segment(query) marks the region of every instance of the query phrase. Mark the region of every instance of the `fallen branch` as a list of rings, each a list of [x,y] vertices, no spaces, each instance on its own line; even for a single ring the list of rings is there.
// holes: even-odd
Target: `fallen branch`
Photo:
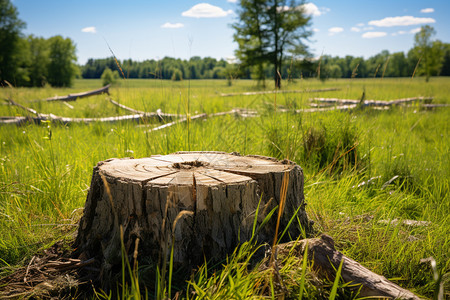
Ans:
[[[209,115],[205,113],[195,115],[191,117],[190,116],[190,120],[195,120],[197,119],[211,117],[227,115],[233,114],[237,116],[244,117],[254,117],[258,116],[258,115],[257,111],[244,109],[235,108],[230,111],[226,112],[221,112],[210,114]],[[185,122],[187,122],[188,118],[184,116],[184,118],[153,128],[147,131],[147,132],[151,132],[163,129],[178,124]],[[148,127],[148,125],[142,125],[139,127]]]
[[[388,101],[378,100],[364,100],[362,103],[361,100],[351,99],[327,98],[310,98],[309,101],[313,101],[325,104],[332,105],[336,104],[341,105],[357,105],[359,104],[363,106],[384,106],[401,105],[407,103],[423,101],[426,102],[431,102],[433,99],[433,97],[414,97],[412,98],[405,98]]]
[[[0,119],[0,124],[10,124],[21,125],[25,123],[32,122],[39,124],[44,121],[51,121],[51,122],[67,124],[74,123],[86,123],[105,122],[112,123],[122,121],[135,121],[139,122],[145,119],[151,118],[158,115],[148,114],[138,114],[118,116],[109,117],[93,118],[72,118],[59,116],[52,114],[43,114],[39,113],[33,109],[24,106],[10,99],[4,99],[11,104],[16,106],[36,116],[32,116],[2,117]]]
[[[183,115],[175,114],[164,113],[159,110],[159,109],[155,112],[146,112],[133,109],[117,102],[112,99],[109,99],[112,104],[117,106],[123,109],[131,112],[135,114],[140,114],[146,117],[147,118],[153,118],[157,117],[158,118],[162,121],[166,118],[172,119],[173,118],[178,118],[183,117]]]
[[[315,108],[295,109],[297,110],[287,109],[283,108],[277,109],[277,112],[281,112],[283,113],[287,112],[296,113],[318,112],[330,111],[335,110],[340,110],[344,111],[353,109],[357,107],[357,105],[340,105],[342,106],[323,107]]]
[[[49,101],[47,102],[56,101],[74,101],[80,98],[92,96],[102,94],[104,93],[109,94],[109,91],[110,85],[107,85],[103,87],[102,88],[90,91],[72,94],[71,94],[64,96],[57,96],[48,98],[41,100],[34,100],[37,101]]]
[[[235,96],[243,96],[254,95],[273,94],[294,93],[307,93],[318,92],[333,91],[337,91],[341,89],[337,88],[325,88],[323,89],[316,89],[296,90],[280,90],[264,91],[252,92],[236,93],[232,93],[226,94],[222,93],[220,96],[224,97]]]
[[[320,238],[307,239],[298,241],[294,241],[278,245],[274,251],[278,251],[278,256],[286,257],[289,255],[294,255],[300,257],[304,254],[306,245],[308,245],[308,257],[313,269],[317,272],[318,276],[333,281],[336,275],[336,271],[343,259],[341,274],[341,278],[347,283],[352,283],[349,287],[359,291],[358,297],[379,297],[397,299],[410,299],[419,300],[420,298],[411,292],[391,282],[384,277],[373,272],[367,269],[357,262],[349,258],[334,248],[334,242],[332,238],[323,234]]]

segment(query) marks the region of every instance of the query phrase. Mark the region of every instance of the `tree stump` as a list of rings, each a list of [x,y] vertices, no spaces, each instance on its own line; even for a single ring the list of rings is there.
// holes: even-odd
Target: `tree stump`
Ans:
[[[267,215],[280,203],[283,177],[287,179],[286,199],[279,229],[280,235],[297,212],[287,232],[295,239],[300,232],[300,226],[307,230],[309,224],[304,207],[303,174],[301,167],[290,161],[279,161],[273,158],[258,156],[241,156],[235,153],[211,152],[179,152],[168,155],[157,155],[140,159],[125,158],[102,161],[94,169],[91,184],[75,243],[76,253],[86,258],[97,258],[101,263],[103,272],[110,272],[114,266],[121,266],[121,230],[126,253],[132,253],[135,249],[135,240],[139,238],[139,257],[150,257],[155,262],[165,253],[170,253],[172,243],[174,248],[173,257],[174,264],[178,266],[194,266],[203,263],[205,259],[218,261],[224,259],[238,244],[251,239],[256,219],[257,237],[259,242],[272,242],[274,237],[278,210],[274,211],[272,218],[264,226],[260,226]]]

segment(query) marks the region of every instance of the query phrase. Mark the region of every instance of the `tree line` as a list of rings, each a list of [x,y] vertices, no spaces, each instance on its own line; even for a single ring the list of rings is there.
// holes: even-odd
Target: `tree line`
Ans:
[[[295,58],[285,59],[279,72],[280,76],[284,79],[297,78],[319,78],[323,80],[334,78],[367,78],[396,77],[427,76],[450,76],[450,44],[436,40],[431,43],[427,54],[420,46],[415,46],[406,53],[402,52],[391,53],[386,50],[366,59],[349,55],[342,57],[325,55],[316,59],[309,58],[296,60]],[[233,63],[209,57],[201,58],[196,56],[188,60],[166,57],[160,60],[147,60],[140,62],[129,59],[117,62],[113,57],[102,59],[89,59],[85,65],[80,66],[82,78],[100,78],[105,70],[109,69],[115,71],[120,77],[131,78],[170,79],[176,80],[183,79],[254,79],[263,81],[267,78],[271,78],[275,71],[273,65],[267,63],[252,65]],[[123,73],[118,69],[120,64]]]
[[[120,77],[129,78],[162,79],[171,79],[175,80],[188,79],[224,79],[233,74],[227,74],[232,72],[232,64],[228,64],[224,59],[219,60],[209,57],[201,58],[196,56],[186,60],[178,59],[169,57],[165,57],[160,60],[149,59],[141,62],[130,59],[122,60],[117,60],[113,57],[102,59],[89,59],[85,65],[81,66],[81,76],[84,78],[100,78],[105,70],[109,69],[117,72]]]
[[[69,38],[64,38],[61,36],[55,36],[48,39],[31,35],[26,37],[22,35],[21,30],[25,27],[25,23],[18,18],[17,9],[13,6],[9,0],[0,0],[0,82],[2,85],[9,84],[16,86],[43,86],[48,83],[53,86],[58,87],[71,86],[72,82],[78,71],[76,64],[76,48],[74,42]]]
[[[228,79],[230,84],[234,78],[255,79],[264,86],[266,78],[273,78],[276,87],[280,87],[281,83],[280,79],[303,78],[319,78],[323,80],[331,78],[361,78],[423,76],[428,80],[430,76],[450,76],[450,44],[432,39],[436,32],[431,26],[424,26],[414,37],[414,47],[406,53],[400,52],[390,53],[386,50],[367,59],[352,56],[336,57],[326,55],[314,60],[303,41],[312,34],[307,29],[311,21],[302,8],[303,1],[274,0],[241,0],[238,21],[232,26],[235,30],[234,40],[239,44],[236,52],[237,62],[230,63],[223,59],[219,60],[209,57],[202,58],[197,56],[185,60],[168,57],[158,60],[133,61],[132,59],[118,60],[114,57],[99,59],[90,59],[83,65],[76,65],[76,44],[69,38],[57,36],[46,39],[32,35],[24,36],[21,32],[25,25],[18,17],[17,10],[9,0],[0,0],[0,82],[3,86],[7,82],[15,86],[44,86],[48,84],[57,87],[71,86],[75,77],[90,78],[102,78],[106,83],[120,77],[127,78],[170,79],[174,80],[193,79]]]

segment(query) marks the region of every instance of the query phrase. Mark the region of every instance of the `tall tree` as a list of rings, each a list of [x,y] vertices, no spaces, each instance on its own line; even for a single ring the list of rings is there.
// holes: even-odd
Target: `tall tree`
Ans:
[[[233,37],[240,47],[236,52],[237,57],[247,66],[257,66],[259,77],[263,76],[264,63],[270,63],[273,67],[275,88],[281,88],[281,73],[283,61],[288,54],[295,55],[306,55],[308,52],[303,40],[308,38],[312,33],[305,28],[310,25],[310,17],[307,16],[303,5],[305,1],[291,0],[240,0],[241,8],[239,12],[239,20],[232,26],[236,31]]]
[[[48,41],[41,37],[35,37],[31,35],[28,38],[29,49],[30,53],[30,61],[29,74],[30,80],[29,84],[32,86],[40,87],[44,86],[47,82],[47,70],[49,63],[49,58]]]
[[[433,57],[432,49],[433,43],[431,39],[437,33],[432,26],[426,25],[427,26],[422,26],[420,32],[416,33],[414,39],[414,48],[410,51],[413,51],[412,56],[417,58],[421,61],[419,65],[419,74],[425,74],[427,83],[431,75],[431,73],[435,59]]]
[[[50,47],[50,52],[49,56],[50,62],[48,68],[48,81],[52,86],[59,87],[67,87],[71,86],[73,80],[76,74],[76,57],[75,53],[76,49],[74,44],[70,38],[64,38],[60,36],[55,36],[49,39]]]
[[[0,82],[6,80],[14,84],[17,80],[18,70],[21,58],[18,54],[21,42],[21,30],[25,27],[25,23],[19,19],[17,10],[9,0],[0,0]]]

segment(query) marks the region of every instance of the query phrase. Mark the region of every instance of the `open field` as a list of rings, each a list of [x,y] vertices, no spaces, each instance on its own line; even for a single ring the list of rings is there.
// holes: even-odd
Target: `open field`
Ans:
[[[251,118],[228,115],[197,120],[152,132],[147,129],[161,125],[157,120],[140,123],[149,127],[137,127],[135,122],[80,124],[56,124],[0,125],[0,275],[6,275],[19,265],[26,265],[34,253],[62,239],[71,239],[82,212],[94,166],[99,161],[114,157],[145,157],[156,154],[167,154],[178,151],[220,151],[271,156],[293,160],[304,169],[307,211],[318,233],[326,233],[335,239],[337,249],[368,268],[425,297],[432,298],[435,293],[435,283],[430,263],[419,263],[422,258],[434,257],[445,284],[445,297],[450,297],[450,163],[450,108],[425,109],[418,105],[393,107],[388,110],[360,109],[349,111],[294,113],[295,109],[307,108],[311,97],[329,97],[359,100],[364,91],[365,99],[386,100],[420,96],[434,96],[433,103],[450,104],[450,78],[432,78],[428,84],[422,78],[386,79],[357,79],[320,81],[314,80],[297,80],[283,83],[286,90],[307,90],[327,88],[341,88],[337,91],[221,97],[220,93],[238,93],[258,90],[254,81],[234,81],[230,87],[226,81],[208,80],[174,82],[157,80],[124,80],[112,88],[110,98],[134,109],[150,112],[160,109],[166,113],[189,114],[225,112],[237,107],[257,110],[259,115]],[[77,80],[72,89],[1,88],[0,98],[11,99],[38,112],[68,117],[105,117],[131,114],[110,103],[108,96],[101,95],[70,102],[72,108],[60,102],[45,103],[33,100],[100,88],[100,80]],[[232,260],[223,270],[229,274],[224,283],[205,271],[206,277],[198,276],[193,279],[196,295],[212,293],[209,287],[214,284],[217,297],[234,298],[263,295],[275,297],[276,291],[268,292],[250,283],[260,276],[273,276],[244,269],[236,270]],[[286,268],[280,272],[286,278],[289,298],[297,298],[302,293],[299,279],[301,271]],[[22,109],[9,105],[0,105],[0,116],[26,115]],[[427,221],[425,226],[394,225],[389,223],[393,219]],[[312,284],[302,297],[313,298],[319,294]],[[349,298],[342,287],[340,294]],[[279,112],[279,108],[286,108],[289,112]]]

